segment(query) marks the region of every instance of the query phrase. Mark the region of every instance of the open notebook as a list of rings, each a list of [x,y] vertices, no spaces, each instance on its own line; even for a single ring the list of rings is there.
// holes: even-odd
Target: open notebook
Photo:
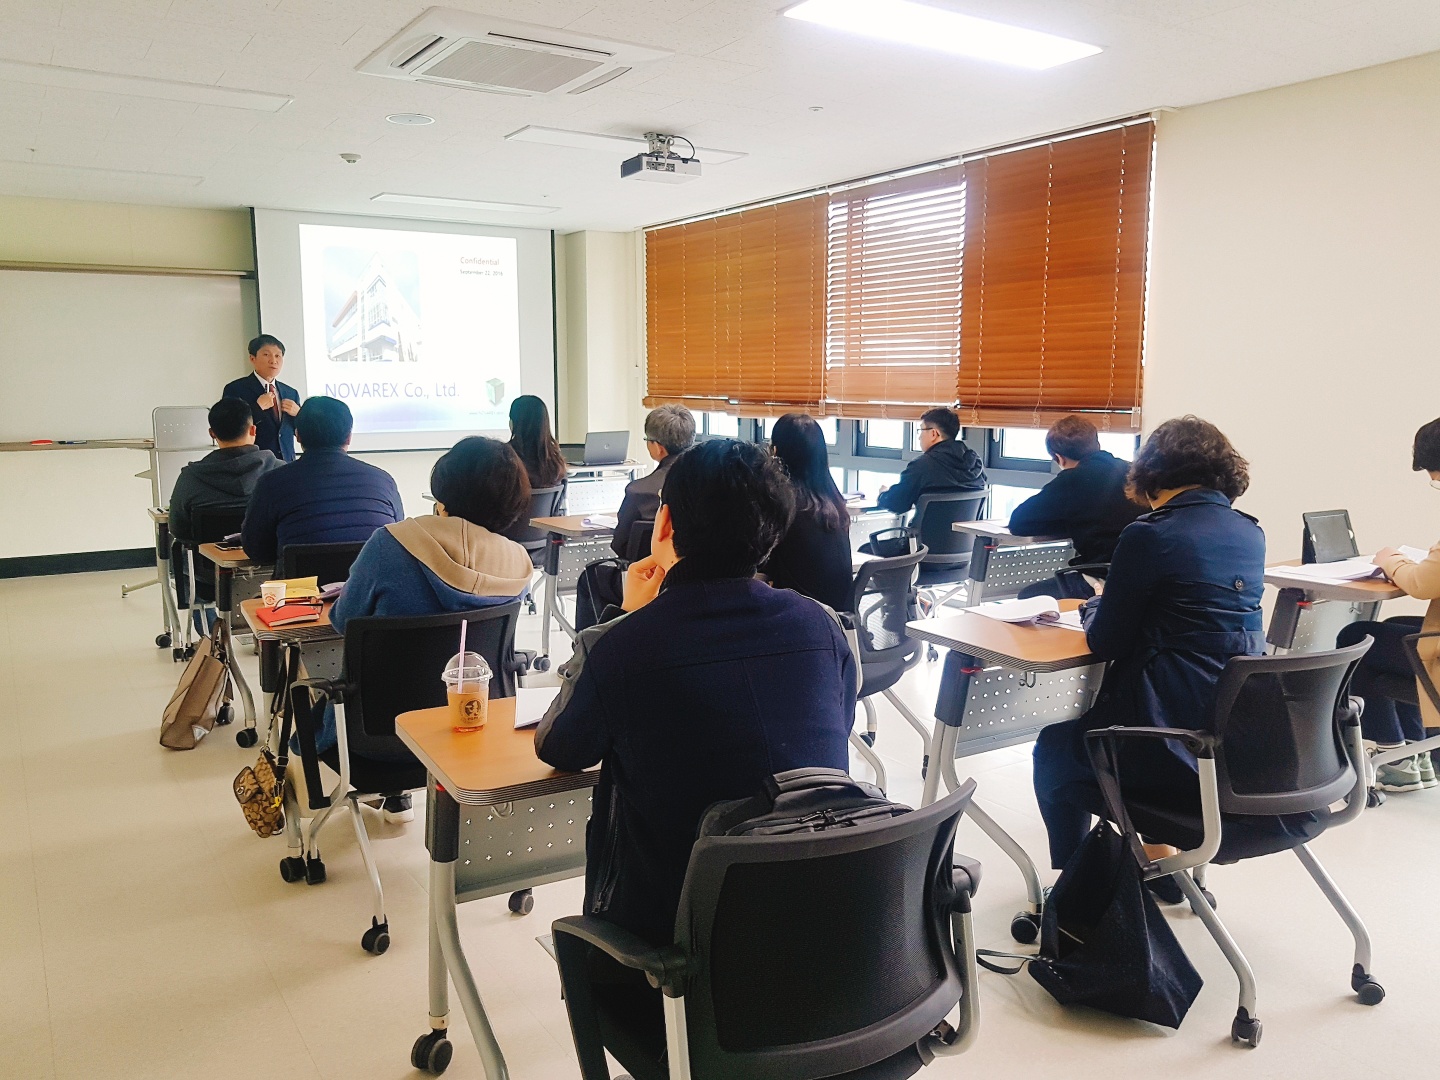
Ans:
[[[1050,625],[1083,632],[1079,609],[1062,613],[1056,599],[1046,596],[1023,599],[1000,600],[983,603],[969,609],[973,613],[998,621],[1016,624]]]
[[[1267,572],[1274,576],[1289,578],[1302,582],[1337,584],[1384,577],[1383,570],[1372,562],[1372,556],[1362,555],[1340,561],[1268,568]],[[1413,562],[1422,562],[1428,557],[1428,552],[1414,547],[1402,546],[1396,550]]]

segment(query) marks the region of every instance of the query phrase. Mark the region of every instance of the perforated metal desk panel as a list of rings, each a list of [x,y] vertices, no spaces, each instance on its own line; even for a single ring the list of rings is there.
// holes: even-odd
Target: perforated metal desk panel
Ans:
[[[1003,523],[996,521],[954,522],[953,531],[972,534],[975,539],[969,570],[970,585],[967,591],[967,607],[984,601],[1016,596],[1024,587],[1051,578],[1074,557],[1075,551],[1069,539],[1053,537],[1025,537],[1012,534]]]
[[[1402,597],[1406,594],[1386,578],[1377,578],[1345,583],[1309,582],[1285,576],[1284,569],[1297,563],[1289,562],[1266,567],[1265,582],[1280,589],[1266,635],[1267,643],[1281,652],[1308,652],[1334,649],[1339,631],[1352,622],[1377,619],[1381,601]]]

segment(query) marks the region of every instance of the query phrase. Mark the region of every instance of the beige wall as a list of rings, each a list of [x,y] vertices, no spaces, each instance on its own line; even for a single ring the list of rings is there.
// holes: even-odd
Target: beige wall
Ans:
[[[1416,427],[1440,414],[1440,375],[1435,314],[1440,300],[1440,53],[1411,60],[1165,114],[1158,131],[1145,397],[1146,428],[1179,413],[1194,412],[1219,424],[1251,462],[1252,488],[1239,505],[1262,520],[1273,558],[1296,557],[1303,510],[1350,508],[1362,550],[1403,542],[1426,547],[1440,535],[1440,495],[1410,469],[1409,446]]]

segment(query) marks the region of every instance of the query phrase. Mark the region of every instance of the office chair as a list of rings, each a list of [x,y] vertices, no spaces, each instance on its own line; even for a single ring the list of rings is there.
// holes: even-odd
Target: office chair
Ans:
[[[1172,876],[1240,979],[1239,1004],[1231,1029],[1232,1040],[1255,1047],[1263,1030],[1256,1014],[1256,984],[1251,968],[1202,889],[1206,863],[1231,863],[1291,849],[1346,924],[1356,944],[1350,984],[1362,1005],[1378,1004],[1385,992],[1370,974],[1371,944],[1364,924],[1307,846],[1322,831],[1355,819],[1365,809],[1367,774],[1359,721],[1362,704],[1346,695],[1351,674],[1373,639],[1346,649],[1293,655],[1231,658],[1217,684],[1209,731],[1142,727],[1112,727],[1089,732],[1087,744],[1110,818],[1126,832],[1147,879]],[[1194,811],[1180,811],[1123,791],[1117,768],[1120,739],[1164,739],[1182,743],[1199,761],[1200,801]],[[1137,837],[1182,848],[1178,854],[1150,862]],[[1344,799],[1344,810],[1330,810]]]
[[[563,479],[558,485],[542,488],[532,488],[530,507],[524,519],[504,531],[503,535],[524,547],[531,559],[535,572],[532,576],[527,612],[535,615],[538,609],[534,598],[537,580],[543,570],[549,535],[545,530],[534,527],[529,523],[536,518],[560,516],[564,514],[567,489],[567,482]]]
[[[364,545],[363,541],[335,543],[291,544],[280,550],[277,562],[276,576],[281,579],[315,576],[322,589],[325,585],[347,581],[352,566]]]
[[[927,556],[920,566],[917,583],[920,590],[921,611],[932,618],[966,583],[974,539],[970,534],[953,531],[953,523],[980,520],[991,491],[987,488],[978,491],[934,492],[919,495],[908,528],[918,543],[927,549]]]
[[[225,537],[241,530],[245,514],[245,503],[231,506],[196,507],[191,514],[193,536],[175,539],[177,550],[183,550],[184,559],[172,558],[172,565],[175,569],[178,602],[185,610],[184,645],[173,649],[172,655],[175,660],[187,659],[194,654],[197,625],[207,609],[214,609],[216,597],[216,573],[214,565],[207,559],[197,559],[196,554],[201,544],[222,542]],[[180,577],[183,566],[184,580]]]
[[[869,747],[873,747],[877,728],[877,718],[872,697],[881,693],[920,735],[925,746],[929,745],[932,733],[893,690],[906,671],[918,664],[922,654],[922,643],[906,633],[906,622],[916,618],[914,586],[918,570],[928,552],[921,546],[913,552],[866,561],[857,571],[852,594],[852,606],[857,633],[857,658],[861,666],[862,681],[858,696],[866,711],[867,729],[859,738]],[[928,754],[922,763],[922,777],[928,768]],[[915,542],[906,534],[906,544]]]
[[[317,812],[306,829],[295,783],[285,784],[285,826],[290,854],[279,863],[282,880],[320,884],[327,876],[316,838],[334,811],[342,805],[349,815],[372,890],[374,917],[360,944],[376,956],[389,948],[389,932],[382,887],[358,803],[365,799],[425,788],[427,771],[395,733],[395,718],[402,712],[447,705],[447,693],[440,674],[457,649],[460,623],[468,623],[466,649],[484,657],[494,674],[489,688],[492,699],[515,696],[514,639],[521,601],[466,612],[414,617],[370,617],[350,619],[345,626],[343,673],[339,679],[297,679],[290,690],[307,810]],[[317,752],[315,741],[327,702],[334,704],[337,745],[325,753]],[[323,762],[338,774],[339,780],[328,792],[323,788],[318,765]],[[532,901],[528,889],[511,897],[511,911],[528,911]]]
[[[575,631],[580,631],[596,624],[610,603],[619,603],[625,569],[632,563],[651,554],[654,520],[638,519],[632,525],[626,541],[626,549],[623,557],[611,556],[595,560],[584,567],[579,574],[575,585],[576,603]]]
[[[632,526],[627,539],[626,551],[623,557],[623,562],[626,566],[650,555],[655,520],[639,519]]]
[[[635,1080],[895,1080],[913,1075],[938,1056],[962,1053],[975,1037],[978,1012],[970,902],[979,880],[979,864],[955,865],[954,834],[976,786],[971,780],[947,798],[909,813],[853,828],[790,835],[702,836],[693,847],[672,943],[658,947],[603,919],[588,916],[559,919],[552,925],[556,956],[583,1080],[609,1080],[606,1049]],[[634,972],[633,983],[608,977],[598,986],[590,975],[601,964]],[[954,1029],[944,1019],[958,1003],[961,1013]]]

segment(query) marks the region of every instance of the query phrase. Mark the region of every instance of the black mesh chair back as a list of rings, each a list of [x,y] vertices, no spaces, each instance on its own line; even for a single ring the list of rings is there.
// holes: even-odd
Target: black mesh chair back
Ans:
[[[532,488],[530,508],[525,518],[503,533],[508,538],[522,545],[530,555],[534,566],[538,568],[543,564],[549,533],[530,524],[534,518],[561,516],[564,512],[567,484],[563,479],[559,485],[543,488]]]
[[[363,541],[338,543],[296,544],[288,545],[280,551],[277,567],[276,576],[282,579],[315,576],[322,587],[337,582],[343,582],[347,580],[354,562],[364,545]]]
[[[969,564],[974,540],[971,534],[953,531],[953,523],[980,520],[990,492],[986,489],[977,491],[933,492],[919,495],[910,529],[928,550],[926,566],[932,568],[948,566],[963,567]]]
[[[636,521],[632,526],[628,536],[624,558],[627,563],[643,559],[651,554],[651,545],[655,521],[642,519]]]
[[[692,1077],[731,1080],[803,1080],[847,1074],[907,1054],[954,1007],[962,992],[961,960],[954,953],[949,917],[955,888],[952,872],[956,828],[974,792],[971,781],[930,806],[877,823],[817,833],[700,837],[693,849],[676,924],[676,944],[695,972],[685,996]],[[919,1067],[906,1071],[866,1074],[907,1076]]]
[[[404,747],[395,733],[395,718],[402,712],[447,705],[446,691],[441,677],[446,664],[458,651],[460,623],[468,623],[466,649],[484,657],[493,672],[490,698],[514,697],[516,687],[513,659],[515,633],[521,602],[517,600],[468,612],[416,617],[369,617],[350,619],[345,626],[344,654],[346,726],[351,753],[364,756],[377,750],[388,754]]]
[[[906,634],[905,622],[919,617],[915,607],[914,586],[919,566],[928,552],[922,545],[916,552],[888,558],[875,558],[862,563],[857,572],[852,595],[862,671],[861,697],[866,697],[892,687],[918,658],[922,643]]]
[[[246,509],[244,503],[228,506],[195,507],[191,514],[193,535],[177,541],[175,550],[178,552],[186,548],[196,552],[201,544],[222,542],[225,537],[241,531]],[[210,560],[198,556],[193,560],[197,585],[197,598],[211,603],[215,598],[214,588],[216,568]],[[172,561],[182,604],[188,603],[188,591],[184,582],[184,556]]]
[[[1216,687],[1212,732],[1217,739],[1216,766],[1220,809],[1224,815],[1267,816],[1325,812],[1353,789],[1356,777],[1345,748],[1340,721],[1350,676],[1372,641],[1368,639],[1345,649],[1281,656],[1233,657],[1227,664]]]

